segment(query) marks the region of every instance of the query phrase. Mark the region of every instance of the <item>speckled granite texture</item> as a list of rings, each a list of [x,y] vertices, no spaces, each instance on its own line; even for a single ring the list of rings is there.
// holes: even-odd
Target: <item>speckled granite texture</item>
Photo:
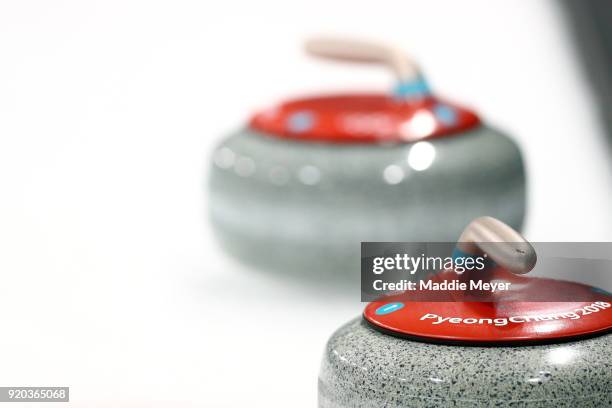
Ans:
[[[327,270],[335,273],[348,272],[358,278],[360,265],[360,241],[454,241],[468,223],[478,216],[489,215],[498,218],[516,229],[521,228],[525,206],[525,178],[520,151],[508,137],[487,127],[481,127],[468,133],[419,143],[390,145],[305,143],[285,140],[256,133],[247,129],[233,134],[219,145],[214,154],[209,183],[211,220],[217,236],[228,251],[249,264],[280,270]]]
[[[412,407],[454,407],[553,408],[612,407],[612,334],[574,342],[549,345],[509,347],[466,347],[439,345],[411,341],[382,334],[366,326],[361,317],[340,328],[328,342],[322,364],[319,380],[319,408],[360,407]]]

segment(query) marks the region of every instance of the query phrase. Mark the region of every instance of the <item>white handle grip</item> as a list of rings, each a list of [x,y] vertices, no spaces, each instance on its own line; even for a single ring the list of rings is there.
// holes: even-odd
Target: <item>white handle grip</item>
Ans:
[[[535,250],[531,245],[523,236],[506,224],[492,217],[485,216],[477,218],[470,223],[465,229],[461,235],[457,244],[457,248],[466,253],[472,254],[481,253],[486,253],[498,264],[516,274],[523,274],[532,270],[537,261],[537,256]]]
[[[314,56],[330,59],[353,62],[378,63],[385,65],[393,71],[397,77],[399,81],[403,83],[418,80],[420,77],[420,72],[417,66],[411,58],[399,49],[382,44],[352,39],[325,37],[316,37],[308,40],[305,44],[305,48],[308,53]]]

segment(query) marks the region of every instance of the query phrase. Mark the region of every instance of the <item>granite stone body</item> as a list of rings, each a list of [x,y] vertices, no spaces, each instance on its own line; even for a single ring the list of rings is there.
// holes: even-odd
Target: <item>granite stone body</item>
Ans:
[[[360,241],[454,241],[469,222],[478,216],[489,215],[499,219],[516,229],[521,228],[525,210],[525,176],[520,150],[508,137],[486,126],[481,126],[468,132],[420,142],[395,144],[319,143],[286,140],[245,129],[232,135],[222,142],[215,152],[210,178],[210,214],[214,229],[225,249],[247,263],[279,270],[332,271],[337,274],[359,271]]]
[[[331,338],[326,347],[319,378],[319,408],[414,407],[496,407],[561,408],[612,407],[612,334],[573,342],[545,345],[505,347],[472,347],[443,345],[412,341],[383,334],[371,328],[360,317],[341,327]]]

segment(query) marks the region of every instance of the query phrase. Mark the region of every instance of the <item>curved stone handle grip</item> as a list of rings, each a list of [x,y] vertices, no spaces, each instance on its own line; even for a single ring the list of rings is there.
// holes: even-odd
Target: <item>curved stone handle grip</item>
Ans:
[[[474,219],[465,229],[458,240],[457,248],[463,252],[473,255],[485,253],[499,265],[516,274],[524,274],[532,270],[537,261],[537,256],[533,247],[523,236],[506,224],[492,217],[485,216]]]
[[[410,57],[400,49],[383,44],[372,42],[353,39],[330,37],[315,37],[306,41],[305,46],[305,50],[311,55],[324,58],[343,61],[371,63],[378,63],[386,66],[394,72],[400,83],[404,83],[418,80],[421,76],[418,67]]]

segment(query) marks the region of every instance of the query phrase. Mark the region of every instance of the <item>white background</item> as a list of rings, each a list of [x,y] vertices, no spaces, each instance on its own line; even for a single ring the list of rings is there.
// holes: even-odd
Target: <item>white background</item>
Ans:
[[[588,90],[556,4],[546,1],[382,1],[370,2],[309,0],[299,3],[276,1],[4,1],[0,3],[0,320],[0,385],[70,385],[72,406],[215,406],[315,406],[317,372],[325,341],[336,327],[361,311],[357,295],[302,287],[237,265],[218,250],[207,226],[205,180],[208,156],[221,135],[241,125],[253,109],[300,92],[343,89],[386,89],[391,77],[381,69],[329,65],[308,59],[300,52],[300,41],[309,34],[323,32],[386,40],[402,45],[418,59],[436,90],[446,96],[476,108],[491,123],[511,133],[524,148],[530,179],[527,236],[534,240],[612,240],[612,202],[610,168]]]

